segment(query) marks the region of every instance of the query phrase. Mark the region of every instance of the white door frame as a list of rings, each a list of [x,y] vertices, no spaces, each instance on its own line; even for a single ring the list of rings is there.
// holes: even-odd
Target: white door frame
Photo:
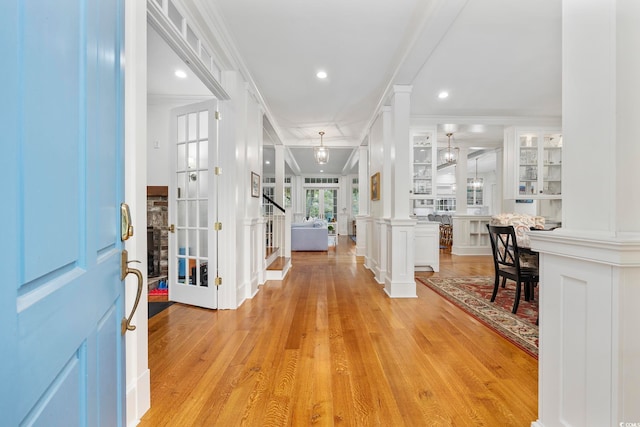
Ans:
[[[147,156],[146,152],[147,122],[147,1],[125,1],[125,8],[125,198],[130,207],[134,230],[134,236],[127,241],[126,247],[132,259],[141,261],[139,268],[143,274],[145,287],[147,283],[146,208]],[[150,407],[150,374],[148,366],[148,299],[147,292],[143,292],[133,322],[137,326],[136,330],[126,335],[126,418],[127,426],[135,426],[142,416]],[[127,280],[125,294],[125,305],[129,310],[135,298],[135,285]]]

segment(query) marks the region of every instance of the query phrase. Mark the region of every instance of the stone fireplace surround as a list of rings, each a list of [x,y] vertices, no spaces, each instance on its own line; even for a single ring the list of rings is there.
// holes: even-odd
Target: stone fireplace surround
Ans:
[[[148,263],[149,267],[148,276],[148,286],[149,290],[157,288],[160,281],[168,278],[168,186],[147,186],[147,215]]]

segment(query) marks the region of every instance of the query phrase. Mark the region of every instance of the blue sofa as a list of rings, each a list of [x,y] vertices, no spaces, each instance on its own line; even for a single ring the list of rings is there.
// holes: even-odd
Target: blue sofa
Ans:
[[[328,230],[326,222],[317,220],[318,221],[299,223],[293,223],[291,226],[291,251],[328,251]]]

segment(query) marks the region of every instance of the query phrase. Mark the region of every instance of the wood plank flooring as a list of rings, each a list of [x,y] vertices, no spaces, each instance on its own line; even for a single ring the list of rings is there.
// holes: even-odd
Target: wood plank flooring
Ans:
[[[537,417],[537,361],[425,287],[418,284],[418,299],[389,299],[372,275],[354,255],[354,244],[342,236],[335,251],[312,253],[293,252],[293,267],[283,282],[267,282],[256,296],[236,310],[209,310],[175,304],[149,320],[149,364],[151,372],[152,407],[141,421],[140,426],[417,426],[529,426]],[[441,271],[433,276],[492,276],[493,268],[491,257],[456,257],[441,252]]]

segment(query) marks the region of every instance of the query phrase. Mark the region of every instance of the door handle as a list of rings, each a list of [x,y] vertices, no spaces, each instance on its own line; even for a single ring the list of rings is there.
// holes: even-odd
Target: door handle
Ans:
[[[124,335],[128,331],[134,331],[137,327],[131,324],[131,320],[137,309],[141,296],[143,285],[143,279],[141,271],[137,269],[128,267],[128,264],[132,262],[141,262],[136,260],[128,261],[128,254],[127,250],[123,250],[121,256],[121,280],[124,280],[128,274],[134,274],[137,278],[137,292],[134,304],[128,317],[124,317],[121,322],[121,334]]]

